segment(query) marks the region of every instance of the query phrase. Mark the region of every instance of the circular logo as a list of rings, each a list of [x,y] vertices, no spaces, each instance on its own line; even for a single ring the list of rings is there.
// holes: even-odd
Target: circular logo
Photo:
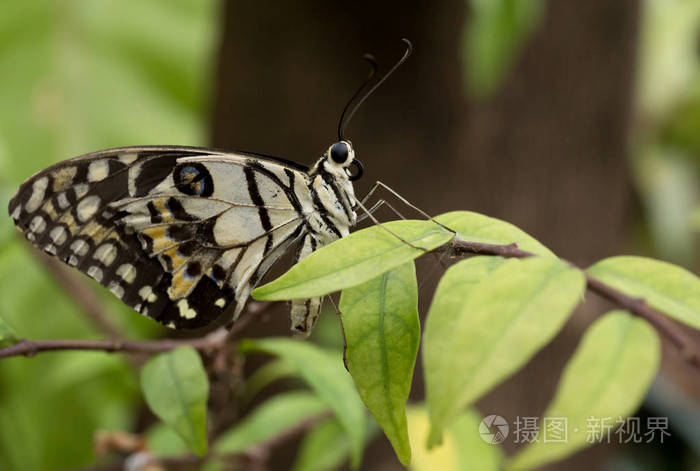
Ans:
[[[489,415],[482,420],[479,426],[479,430],[482,440],[490,444],[500,444],[507,438],[509,431],[509,426],[506,420],[502,417],[498,415]]]

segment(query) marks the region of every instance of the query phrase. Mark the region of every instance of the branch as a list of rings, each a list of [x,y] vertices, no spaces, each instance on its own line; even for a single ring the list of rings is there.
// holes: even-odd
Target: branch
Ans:
[[[602,297],[619,305],[634,314],[647,320],[669,339],[674,346],[679,350],[684,360],[700,370],[700,354],[696,351],[692,342],[679,327],[676,323],[660,312],[649,306],[643,298],[634,298],[606,284],[582,270],[585,275],[588,289],[596,293]],[[451,247],[457,255],[470,254],[480,254],[501,256],[507,258],[526,258],[537,254],[521,250],[516,244],[500,245],[466,241],[454,238],[451,243]],[[570,262],[565,261],[573,267],[580,268]]]
[[[182,346],[189,346],[201,350],[215,347],[224,342],[230,333],[225,329],[219,329],[204,337],[189,339],[170,339],[147,341],[126,341],[114,339],[110,340],[32,340],[24,339],[15,344],[0,350],[0,359],[15,356],[31,357],[38,353],[50,351],[72,350],[102,351],[107,353],[120,352],[143,353],[156,353],[170,350]]]
[[[5,348],[0,348],[0,359],[17,356],[31,357],[38,353],[53,351],[77,350],[82,351],[100,351],[108,353],[120,352],[135,353],[157,353],[171,350],[181,346],[190,346],[199,350],[218,348],[241,332],[250,324],[252,320],[275,303],[271,302],[251,302],[247,308],[247,314],[241,317],[230,330],[223,328],[218,329],[203,337],[184,339],[168,339],[144,341],[127,341],[114,338],[107,340],[85,340],[81,339],[67,340],[36,340],[22,339],[17,343]]]

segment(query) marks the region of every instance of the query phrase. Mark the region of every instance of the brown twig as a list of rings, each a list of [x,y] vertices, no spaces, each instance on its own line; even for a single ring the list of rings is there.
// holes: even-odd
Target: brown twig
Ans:
[[[32,340],[24,339],[13,345],[0,350],[0,358],[19,356],[31,357],[38,353],[50,351],[71,350],[100,351],[109,353],[118,352],[149,353],[156,353],[170,350],[182,346],[189,346],[200,350],[213,348],[224,342],[228,337],[228,330],[221,328],[203,337],[191,339],[169,339],[146,341],[126,341],[114,339],[110,340]]]
[[[631,297],[608,285],[584,271],[588,289],[605,298],[619,305],[634,314],[647,320],[669,339],[672,344],[679,350],[684,360],[688,362],[700,370],[700,355],[695,349],[693,343],[683,332],[676,323],[660,312],[649,306],[644,299]],[[515,244],[501,245],[467,241],[456,238],[451,243],[451,248],[457,255],[470,254],[496,255],[508,258],[525,258],[537,255],[536,254],[522,250]],[[578,268],[573,263],[566,261],[570,266]]]

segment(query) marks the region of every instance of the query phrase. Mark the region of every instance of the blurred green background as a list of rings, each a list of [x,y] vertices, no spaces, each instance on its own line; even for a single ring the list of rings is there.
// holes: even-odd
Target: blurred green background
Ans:
[[[329,5],[323,2],[296,2],[292,5],[194,0],[124,1],[38,0],[0,3],[0,192],[4,208],[20,181],[56,161],[104,148],[140,144],[210,145],[269,153],[309,163],[334,139],[335,120],[350,92],[365,74],[360,52],[375,51],[385,67],[401,53],[399,38],[405,35],[415,42],[416,54],[358,114],[349,132],[370,174],[361,189],[380,178],[431,213],[470,208],[520,224],[564,256],[586,264],[611,253],[634,252],[676,262],[697,273],[699,265],[700,187],[700,3],[695,0],[630,0],[613,7],[602,0],[579,6],[532,0],[473,0],[456,2]],[[135,370],[119,355],[64,353],[0,361],[0,470],[60,470],[94,463],[93,434],[97,429],[140,431],[143,406]],[[63,292],[15,232],[9,217],[0,218],[0,316],[24,338],[103,338],[104,336]],[[665,446],[586,452],[550,469],[591,469],[591,462],[606,469],[691,469],[700,453],[700,383],[675,359],[668,361],[642,412],[669,416],[675,439]],[[573,347],[564,345],[564,339],[522,377],[502,387],[487,406],[494,407],[516,396],[525,402],[523,416],[546,403],[556,370]],[[119,329],[132,339],[163,335],[163,331],[94,287]],[[364,469],[400,469],[380,438],[371,446]],[[257,334],[286,333],[284,314],[258,329]],[[316,337],[335,338],[334,317],[327,316]],[[568,328],[573,339],[587,318],[584,314]],[[277,469],[286,469],[288,462],[281,458]]]

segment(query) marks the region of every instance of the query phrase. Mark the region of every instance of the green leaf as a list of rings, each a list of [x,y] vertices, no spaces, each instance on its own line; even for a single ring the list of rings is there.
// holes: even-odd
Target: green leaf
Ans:
[[[241,421],[225,432],[221,436],[213,446],[214,450],[219,453],[235,453],[242,452],[273,438],[307,420],[317,417],[328,410],[328,406],[313,393],[302,391],[296,391],[277,395],[260,405]]]
[[[366,420],[364,407],[350,376],[343,367],[342,360],[338,354],[326,351],[306,342],[284,338],[269,338],[258,340],[243,340],[240,345],[242,353],[257,352],[263,352],[277,356],[294,365],[298,374],[332,410],[346,431],[352,446],[352,464],[355,469],[360,465],[364,445],[365,427]]]
[[[657,333],[647,322],[624,311],[613,311],[598,319],[586,332],[571,360],[566,366],[554,397],[543,416],[553,418],[566,418],[566,441],[556,442],[540,437],[538,442],[530,444],[512,459],[507,469],[515,471],[530,469],[552,461],[562,459],[589,445],[588,441],[596,441],[602,436],[603,424],[614,425],[617,418],[627,416],[635,411],[640,404],[658,368],[660,360],[660,343]],[[545,427],[543,434],[549,433]]]
[[[316,251],[295,265],[282,276],[271,282],[254,290],[253,297],[259,300],[281,300],[300,299],[321,296],[366,282],[389,270],[425,254],[424,250],[412,247],[396,237],[397,235],[417,247],[427,250],[432,250],[450,241],[453,235],[431,221],[401,220],[386,223],[382,226],[374,226],[355,232]],[[387,229],[391,230],[395,235],[390,234]]]
[[[456,452],[458,465],[456,469],[466,471],[476,470],[481,471],[501,471],[504,459],[502,450],[498,445],[487,443],[480,434],[479,428],[482,418],[476,409],[468,409],[457,417],[448,429],[457,445]]]
[[[242,404],[247,404],[263,389],[268,385],[282,378],[288,377],[296,375],[297,370],[294,365],[282,359],[276,359],[267,363],[258,369],[246,379],[245,388],[245,392],[240,400]]]
[[[180,347],[172,351],[154,356],[144,366],[141,373],[141,386],[147,403],[156,416],[169,425],[178,433],[193,452],[201,456],[207,454],[206,406],[209,392],[209,383],[199,355],[192,347]]]
[[[436,216],[436,220],[457,232],[457,238],[469,241],[500,245],[517,244],[520,249],[540,256],[554,256],[551,251],[534,238],[517,227],[507,222],[477,213],[466,211],[455,211]]]
[[[442,428],[463,408],[475,401],[497,384],[519,369],[556,334],[581,298],[585,285],[584,274],[555,258],[535,257],[524,259],[506,259],[481,256],[462,261],[448,269],[439,284],[426,321],[423,350],[427,402],[432,424],[430,446],[439,443]]]
[[[158,457],[168,457],[187,454],[189,448],[183,441],[179,434],[177,434],[173,428],[166,425],[162,422],[156,422],[153,426],[149,427],[145,435],[146,440],[149,452]]]
[[[468,23],[464,29],[464,46],[466,88],[471,95],[478,98],[488,97],[498,90],[517,58],[523,46],[539,24],[544,12],[544,2],[540,0],[469,0],[470,10],[468,17]]]
[[[605,259],[596,263],[587,270],[588,273],[603,282],[631,296],[644,298],[648,304],[671,317],[692,327],[700,330],[700,279],[689,271],[669,263],[648,258],[631,256],[618,256]]]
[[[405,407],[410,391],[414,365],[420,340],[420,325],[417,307],[418,291],[414,263],[409,262],[361,285],[344,290],[341,297],[340,304],[347,347],[346,352],[347,365],[363,401],[384,431],[402,464],[407,465],[410,461],[411,452],[406,422]]]
[[[331,419],[320,424],[307,433],[301,445],[294,465],[292,471],[330,471],[339,468],[345,460],[349,457],[350,449],[343,427],[337,420]]]
[[[19,342],[20,340],[14,331],[10,326],[6,324],[2,318],[0,318],[0,348],[8,347],[15,344]]]

